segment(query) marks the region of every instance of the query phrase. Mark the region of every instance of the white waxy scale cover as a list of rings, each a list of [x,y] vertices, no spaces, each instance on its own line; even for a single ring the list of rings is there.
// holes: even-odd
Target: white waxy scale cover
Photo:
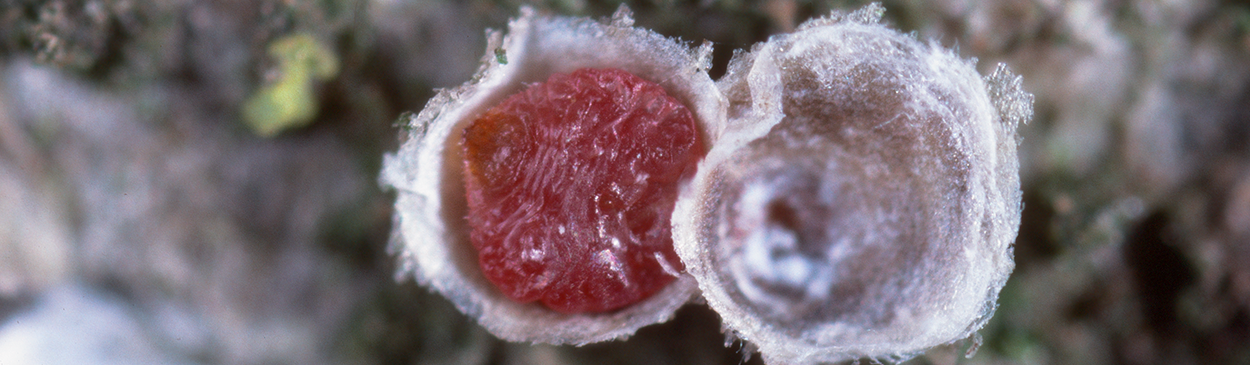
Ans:
[[[758,347],[768,364],[801,364],[831,362],[863,357],[899,359],[976,334],[992,314],[999,292],[1013,268],[1012,246],[1019,224],[1021,205],[1016,128],[1032,116],[1032,96],[1021,90],[1020,79],[1001,66],[983,79],[970,62],[935,44],[926,44],[879,24],[883,8],[875,3],[857,11],[809,21],[790,34],[779,35],[734,58],[725,77],[714,83],[708,76],[711,46],[691,47],[637,27],[624,7],[609,21],[542,16],[527,8],[509,25],[508,35],[490,31],[481,69],[466,85],[439,92],[420,113],[408,120],[409,131],[399,151],[385,157],[382,183],[397,190],[395,250],[403,265],[400,272],[444,295],[493,334],[506,340],[559,344],[583,344],[627,337],[643,326],[664,321],[699,292],[722,317],[727,330]],[[596,314],[561,314],[536,304],[518,304],[501,295],[481,274],[464,219],[466,211],[458,143],[462,130],[470,120],[530,83],[585,67],[622,69],[656,83],[691,109],[710,149],[693,180],[683,185],[673,217],[674,245],[688,272],[652,298],[618,311]]]
[[[482,275],[475,250],[468,238],[467,211],[462,173],[463,165],[459,144],[463,128],[479,115],[531,83],[540,82],[557,73],[567,73],[582,68],[618,68],[660,85],[671,95],[685,104],[694,114],[706,142],[712,144],[722,128],[725,103],[706,71],[710,64],[710,44],[692,49],[649,30],[633,27],[631,14],[624,7],[606,23],[582,18],[544,16],[524,7],[521,16],[510,22],[508,33],[488,32],[488,44],[481,68],[468,83],[453,89],[441,90],[420,113],[403,122],[409,131],[398,152],[385,157],[381,180],[397,192],[395,234],[391,247],[402,262],[401,273],[445,296],[458,308],[496,336],[511,341],[578,345],[629,337],[640,327],[668,320],[678,308],[698,295],[696,286],[691,276],[685,274],[651,297],[630,307],[607,313],[561,314],[536,303],[521,304],[510,300]]]

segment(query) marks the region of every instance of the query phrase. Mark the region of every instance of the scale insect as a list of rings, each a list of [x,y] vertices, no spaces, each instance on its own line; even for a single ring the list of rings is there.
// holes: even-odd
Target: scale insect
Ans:
[[[676,309],[700,295],[720,315],[726,328],[758,349],[767,363],[808,364],[867,358],[898,359],[972,336],[992,315],[999,292],[1013,268],[1011,249],[1019,224],[1021,204],[1016,128],[1031,117],[1032,97],[1021,89],[1020,79],[1001,65],[987,77],[977,73],[973,63],[934,43],[925,43],[880,24],[883,7],[875,3],[852,13],[837,13],[807,22],[789,34],[778,35],[734,57],[725,76],[714,82],[707,74],[711,45],[691,47],[636,26],[625,7],[607,21],[540,15],[526,8],[509,25],[509,33],[491,32],[483,67],[466,85],[438,93],[408,124],[426,126],[410,131],[399,151],[385,157],[382,180],[398,192],[394,246],[406,275],[442,294],[497,337],[512,341],[559,344],[583,344],[627,337],[641,327],[670,319]],[[487,279],[470,238],[462,137],[473,120],[530,84],[583,68],[618,69],[656,84],[689,110],[705,150],[692,175],[679,181],[671,220],[673,248],[679,260],[663,271],[678,276],[653,294],[633,303],[598,311],[562,312],[537,303],[512,300]]]

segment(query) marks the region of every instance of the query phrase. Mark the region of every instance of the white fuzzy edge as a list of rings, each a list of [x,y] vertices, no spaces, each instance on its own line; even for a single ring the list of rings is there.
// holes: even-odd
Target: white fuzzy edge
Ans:
[[[488,44],[482,67],[468,84],[439,92],[418,115],[408,121],[411,132],[397,153],[385,156],[381,182],[397,191],[396,228],[392,244],[401,262],[400,276],[410,276],[448,298],[458,308],[496,336],[507,341],[579,345],[628,337],[644,326],[669,320],[677,309],[699,294],[693,278],[684,274],[652,297],[629,307],[608,313],[590,314],[561,314],[535,303],[521,304],[508,299],[484,278],[477,264],[476,253],[467,239],[462,216],[455,216],[465,206],[458,153],[453,147],[467,121],[523,87],[524,83],[543,81],[553,73],[566,73],[582,67],[618,67],[663,86],[669,94],[684,102],[694,113],[709,147],[723,131],[725,103],[706,71],[710,64],[710,46],[706,44],[693,49],[656,33],[632,27],[633,20],[624,6],[609,22],[540,15],[528,8],[521,9],[521,16],[510,22],[507,36],[488,31]],[[497,62],[494,50],[502,49],[507,64]]]

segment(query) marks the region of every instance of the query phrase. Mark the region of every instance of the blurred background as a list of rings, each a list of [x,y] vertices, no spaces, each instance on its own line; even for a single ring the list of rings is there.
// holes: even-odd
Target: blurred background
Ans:
[[[387,254],[393,194],[378,188],[381,155],[396,148],[400,113],[419,111],[436,88],[460,85],[475,71],[485,48],[484,28],[502,29],[521,4],[558,14],[608,17],[621,2],[594,0],[232,0],[212,1],[64,0],[0,0],[0,364],[759,364],[736,343],[726,343],[715,312],[690,304],[670,323],[645,328],[629,340],[577,348],[503,343],[483,331],[443,299],[408,281],[396,281],[396,262]],[[1025,211],[1015,252],[1018,265],[1002,294],[997,314],[976,339],[934,349],[909,364],[1250,364],[1250,4],[1234,1],[886,0],[885,22],[978,59],[983,74],[999,62],[1009,63],[1036,97],[1035,118],[1021,130]],[[715,41],[713,78],[719,77],[732,53],[835,9],[854,10],[862,1],[734,0],[629,0],[639,26],[691,42]]]

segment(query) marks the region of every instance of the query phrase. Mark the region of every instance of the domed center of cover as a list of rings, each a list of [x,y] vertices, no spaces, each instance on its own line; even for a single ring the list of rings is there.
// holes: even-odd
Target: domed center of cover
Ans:
[[[692,113],[658,85],[618,69],[580,69],[566,75],[560,73],[511,96],[466,127],[463,137],[470,232],[484,275],[506,295],[520,302],[539,301],[555,311],[567,313],[611,311],[641,301],[667,285],[684,269],[673,249],[670,220],[680,179],[691,177],[704,150]]]

